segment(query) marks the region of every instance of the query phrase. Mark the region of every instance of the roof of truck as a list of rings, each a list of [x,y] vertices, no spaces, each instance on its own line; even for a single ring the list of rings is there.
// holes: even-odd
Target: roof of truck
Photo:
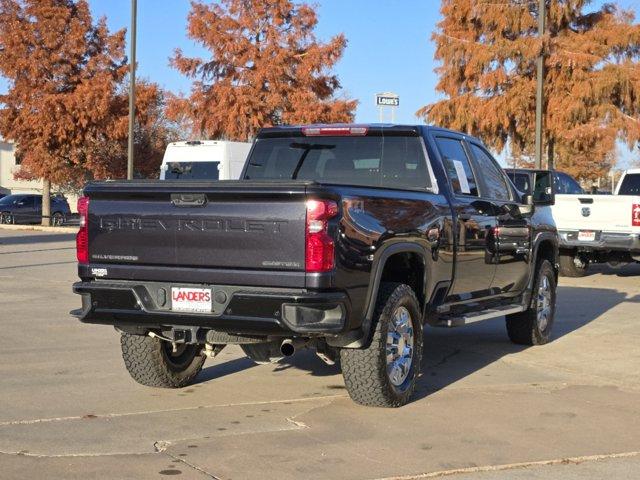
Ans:
[[[351,128],[366,128],[370,130],[380,131],[391,134],[413,133],[418,135],[421,130],[445,132],[463,136],[469,139],[473,139],[482,142],[477,138],[463,132],[447,129],[443,127],[428,125],[406,124],[380,123],[341,123],[339,124],[320,124],[298,125],[286,125],[262,128],[257,135],[258,137],[279,136],[294,133],[298,133],[304,129],[325,128],[329,129],[334,128],[344,129]]]

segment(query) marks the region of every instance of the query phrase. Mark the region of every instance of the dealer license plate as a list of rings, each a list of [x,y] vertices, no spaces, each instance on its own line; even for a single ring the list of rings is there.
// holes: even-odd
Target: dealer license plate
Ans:
[[[594,231],[579,231],[578,236],[578,240],[581,241],[595,241],[596,237],[596,232]]]
[[[210,313],[212,310],[212,289],[172,287],[171,291],[172,295],[172,311],[195,313]]]

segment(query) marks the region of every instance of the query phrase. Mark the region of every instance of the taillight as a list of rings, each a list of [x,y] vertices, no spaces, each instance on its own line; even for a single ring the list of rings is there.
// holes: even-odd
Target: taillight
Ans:
[[[334,217],[338,214],[338,207],[335,201],[321,200],[309,200],[306,204],[306,255],[305,270],[310,273],[325,272],[332,270],[335,266],[334,247],[334,242],[328,233],[328,220]]]
[[[89,245],[88,226],[89,197],[80,197],[77,202],[77,206],[80,222],[80,227],[76,237],[77,261],[84,264],[89,263],[88,243]]]
[[[632,207],[632,226],[636,227],[640,227],[640,204],[633,204]]]

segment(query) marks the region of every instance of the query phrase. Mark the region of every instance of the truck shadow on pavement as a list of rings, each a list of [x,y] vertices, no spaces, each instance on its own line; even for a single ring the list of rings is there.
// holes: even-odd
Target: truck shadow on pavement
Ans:
[[[484,368],[508,355],[516,354],[530,348],[539,348],[512,344],[507,336],[504,318],[498,318],[473,325],[452,329],[427,328],[425,332],[422,371],[412,402],[416,402],[465,378],[477,374]],[[552,335],[552,343],[583,328],[611,309],[623,302],[640,304],[640,295],[628,297],[626,293],[612,289],[594,288],[582,288],[562,286],[558,288],[558,302],[555,323]],[[288,369],[295,368],[305,371],[314,376],[327,377],[340,375],[340,365],[328,365],[323,362],[310,350],[303,350],[273,365],[273,371],[285,374]],[[237,358],[226,362],[217,363],[205,368],[198,377],[197,382],[206,382],[249,369],[257,365],[247,358]],[[338,387],[333,380],[327,387],[331,389],[342,389],[342,381]]]
[[[617,267],[612,267],[608,265],[604,264],[598,264],[590,266],[587,272],[587,276],[591,276],[596,274],[607,275],[614,275],[620,277],[627,277],[640,276],[640,263],[635,263],[633,264],[629,264]]]
[[[33,234],[13,236],[4,236],[0,237],[0,246],[11,245],[22,245],[60,242],[75,241],[76,233],[41,234],[33,233]]]
[[[427,329],[425,333],[422,371],[413,400],[416,401],[472,375],[477,374],[485,367],[507,356],[532,348],[542,348],[512,344],[507,335],[505,321],[503,317],[455,329]],[[640,304],[640,294],[628,298],[626,293],[612,289],[567,287],[560,286],[557,292],[558,302],[552,334],[551,344],[563,337],[571,334],[586,326],[614,307],[623,302]],[[543,356],[545,351],[539,350]]]

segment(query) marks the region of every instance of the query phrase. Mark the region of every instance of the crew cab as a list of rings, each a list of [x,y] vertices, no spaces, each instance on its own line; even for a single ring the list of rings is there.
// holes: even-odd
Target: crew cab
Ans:
[[[262,128],[255,140],[240,181],[113,181],[88,183],[78,203],[82,224],[77,239],[79,281],[72,288],[82,299],[82,307],[72,313],[83,322],[113,325],[120,334],[124,362],[131,376],[141,384],[159,387],[183,387],[194,380],[207,356],[212,357],[228,344],[237,344],[255,362],[267,362],[293,354],[298,348],[311,347],[329,364],[339,360],[348,392],[355,401],[365,405],[393,407],[405,404],[414,390],[420,371],[424,327],[455,327],[505,315],[508,337],[518,344],[537,345],[549,341],[555,311],[558,242],[555,228],[551,222],[536,220],[536,206],[553,203],[549,172],[538,172],[536,182],[541,192],[521,196],[478,138],[435,127],[372,124]]]
[[[593,263],[607,263],[616,265],[640,261],[640,170],[629,170],[623,174],[613,195],[586,194],[577,182],[566,173],[554,171],[555,204],[549,209],[559,233],[560,249],[560,275],[571,277],[580,277],[587,274],[589,265]],[[519,190],[529,194],[534,185],[533,178],[537,171],[525,169],[507,169],[507,174]]]

